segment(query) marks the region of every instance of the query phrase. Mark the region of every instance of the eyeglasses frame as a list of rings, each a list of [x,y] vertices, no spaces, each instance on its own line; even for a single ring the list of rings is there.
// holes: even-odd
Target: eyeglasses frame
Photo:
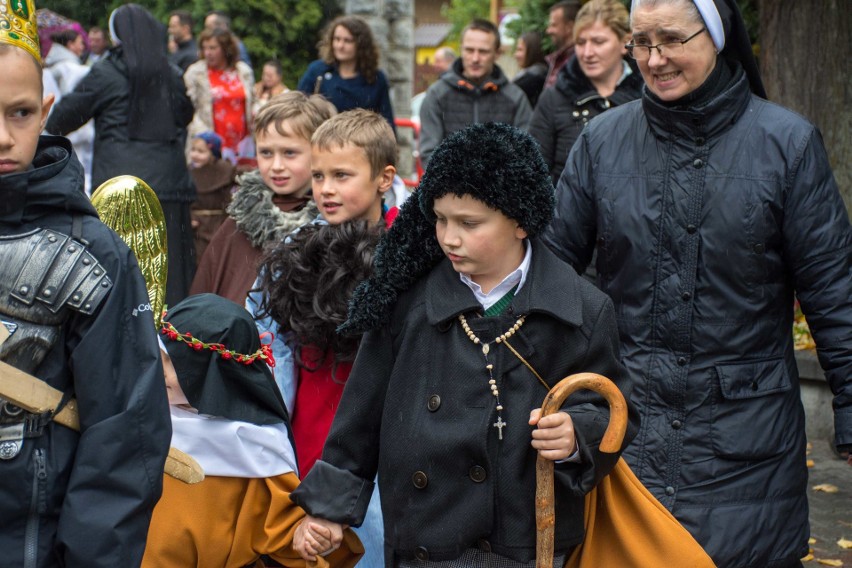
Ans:
[[[685,39],[672,41],[662,42],[655,45],[638,45],[633,42],[624,45],[632,59],[639,61],[645,61],[650,60],[651,53],[651,49],[656,49],[660,57],[668,57],[662,53],[661,47],[674,44],[679,44],[684,45],[708,29],[705,26]],[[635,47],[647,48],[649,55],[647,59],[640,59],[636,58],[633,51]]]

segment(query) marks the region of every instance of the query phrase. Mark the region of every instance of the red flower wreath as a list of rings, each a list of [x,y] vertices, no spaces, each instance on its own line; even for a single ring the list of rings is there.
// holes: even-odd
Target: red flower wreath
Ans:
[[[258,358],[271,367],[276,366],[271,347],[271,343],[274,337],[271,333],[267,332],[260,335],[261,343],[261,347],[254,353],[250,355],[243,354],[230,350],[224,345],[220,343],[206,343],[194,337],[189,333],[182,334],[175,329],[170,322],[163,320],[162,325],[161,334],[167,337],[171,340],[185,343],[189,347],[197,351],[207,349],[218,353],[222,359],[235,361],[245,365],[250,365],[255,362]],[[263,339],[269,337],[270,343],[263,343]]]

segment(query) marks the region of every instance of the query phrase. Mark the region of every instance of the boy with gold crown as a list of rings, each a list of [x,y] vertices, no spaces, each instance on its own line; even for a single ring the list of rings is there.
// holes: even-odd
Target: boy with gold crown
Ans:
[[[33,0],[0,0],[0,213],[0,445],[0,551],[0,567],[138,566],[142,558],[151,512],[161,492],[163,468],[171,436],[164,381],[146,286],[133,255],[118,236],[100,222],[83,191],[82,168],[66,138],[40,135],[54,98],[44,96]],[[53,421],[71,402],[76,404],[80,432]],[[48,407],[21,395],[21,391],[61,393],[58,405]]]

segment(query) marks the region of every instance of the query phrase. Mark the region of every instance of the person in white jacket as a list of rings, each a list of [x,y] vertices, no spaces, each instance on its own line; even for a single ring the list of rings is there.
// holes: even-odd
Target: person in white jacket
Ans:
[[[81,57],[85,49],[83,37],[80,33],[72,29],[67,29],[56,33],[51,36],[53,44],[45,59],[45,67],[58,86],[60,97],[72,91],[81,80],[88,74],[90,67],[81,63]],[[94,134],[94,121],[90,121],[67,136],[72,143],[74,150],[83,166],[85,178],[85,190],[87,194],[91,194],[91,180]]]

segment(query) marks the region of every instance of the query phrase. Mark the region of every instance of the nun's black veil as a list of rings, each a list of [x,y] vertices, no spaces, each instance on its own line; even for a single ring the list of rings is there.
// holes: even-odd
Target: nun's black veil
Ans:
[[[111,26],[119,41],[124,60],[127,66],[130,89],[130,105],[128,121],[128,134],[132,140],[169,141],[174,139],[178,132],[173,114],[170,94],[171,74],[172,70],[168,61],[166,51],[166,28],[142,7],[136,4],[127,4],[116,9],[112,18]]]

